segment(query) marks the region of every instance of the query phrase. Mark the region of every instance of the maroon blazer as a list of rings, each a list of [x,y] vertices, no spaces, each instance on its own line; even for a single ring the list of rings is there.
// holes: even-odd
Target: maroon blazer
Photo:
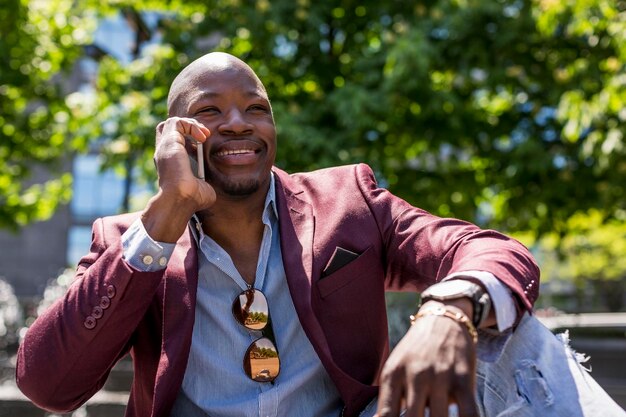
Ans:
[[[345,415],[356,415],[377,392],[377,378],[389,352],[384,292],[388,290],[418,292],[454,272],[473,270],[489,271],[511,289],[520,310],[530,310],[537,295],[539,271],[529,252],[517,241],[459,220],[439,218],[414,207],[377,186],[372,171],[365,164],[291,175],[274,168],[282,254],[287,281],[300,322],[345,402]],[[80,406],[101,388],[115,362],[130,352],[134,365],[134,377],[126,416],[168,417],[182,383],[191,342],[198,275],[197,249],[189,231],[181,236],[165,271],[147,273],[136,271],[122,259],[121,235],[137,217],[137,213],[99,219],[94,224],[91,252],[79,261],[75,280],[66,295],[35,321],[18,350],[17,382],[21,390],[37,405],[56,412],[67,412]],[[322,274],[338,246],[360,255],[334,273]],[[207,386],[211,383],[211,375],[207,375]]]

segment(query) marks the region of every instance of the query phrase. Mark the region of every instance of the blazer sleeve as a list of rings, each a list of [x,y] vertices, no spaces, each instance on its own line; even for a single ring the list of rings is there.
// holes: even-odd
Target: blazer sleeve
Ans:
[[[388,290],[403,291],[408,290],[421,291],[453,273],[476,270],[490,272],[505,285],[509,288],[517,301],[518,312],[531,309],[538,295],[539,281],[539,269],[529,250],[519,242],[496,231],[482,229],[470,223],[456,219],[438,217],[413,206],[377,185],[373,172],[368,166],[361,164],[356,167],[357,182],[370,209],[377,222],[386,252],[386,286]]]
[[[128,266],[122,257],[121,234],[124,230],[117,226],[107,226],[105,219],[98,219],[94,224],[90,253],[80,260],[73,282],[66,294],[35,320],[18,349],[16,371],[16,381],[22,392],[38,406],[56,412],[67,412],[78,408],[102,387],[111,369],[130,349],[133,332],[148,308],[152,299],[160,284],[164,272],[139,272]]]

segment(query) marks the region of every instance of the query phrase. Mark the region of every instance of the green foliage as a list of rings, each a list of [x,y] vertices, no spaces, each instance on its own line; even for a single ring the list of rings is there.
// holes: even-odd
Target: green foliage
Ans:
[[[70,117],[64,99],[64,80],[81,52],[79,46],[89,40],[90,21],[72,13],[72,0],[36,1],[2,0],[0,10],[0,55],[4,58],[0,76],[0,167],[0,228],[14,229],[31,221],[48,218],[60,203],[69,201],[71,193],[71,175],[65,174],[43,184],[28,184],[27,180],[36,168],[44,166],[50,168],[62,161],[70,148],[68,144],[68,121]]]
[[[607,306],[615,312],[623,307],[626,279],[626,223],[617,221],[606,221],[599,210],[591,210],[587,213],[579,213],[571,217],[567,223],[567,233],[563,235],[554,233],[545,234],[539,239],[535,239],[527,233],[517,236],[523,242],[532,247],[542,270],[542,282],[557,288],[564,282],[573,283],[577,292],[586,293],[594,292],[603,299],[598,303],[602,306]],[[585,305],[578,308],[589,310],[591,306]]]
[[[518,238],[528,245],[535,248],[543,270],[547,277],[546,281],[553,279],[563,279],[577,283],[581,285],[590,279],[603,280],[617,280],[626,278],[626,223],[614,221],[605,221],[601,212],[597,210],[591,210],[587,213],[579,213],[571,217],[568,221],[568,233],[564,235],[558,235],[554,233],[545,234],[538,240],[526,235],[521,234]]]
[[[72,149],[84,149],[98,141],[107,157],[107,166],[125,170],[132,162],[153,180],[152,154],[154,126],[166,116],[165,100],[169,83],[183,66],[204,53],[214,50],[228,51],[248,61],[265,83],[271,96],[279,133],[278,165],[290,171],[365,161],[374,167],[382,184],[415,204],[440,215],[461,217],[501,229],[567,233],[570,216],[597,207],[605,218],[626,218],[623,178],[626,171],[624,140],[626,61],[626,2],[622,0],[485,1],[471,0],[412,2],[287,0],[244,2],[239,0],[185,1],[89,1],[76,3],[59,0],[22,2],[13,0],[7,10],[19,10],[8,26],[3,26],[2,51],[14,51],[13,81],[3,71],[0,88],[3,98],[1,118],[17,125],[1,138],[0,153],[23,171],[27,160],[57,159]],[[94,97],[76,93],[61,101],[50,74],[67,70],[93,31],[93,18],[121,12],[159,11],[163,16],[158,27],[160,46],[146,48],[127,66],[108,56],[100,61]],[[10,157],[5,138],[15,143],[36,136],[49,145],[21,160]],[[50,71],[42,72],[36,53],[39,49],[50,63]],[[25,175],[0,172],[0,185]],[[37,113],[32,130],[18,118]],[[25,106],[46,103],[38,112],[23,112]],[[50,92],[44,97],[33,95],[33,85]],[[23,64],[34,68],[27,75],[20,71]],[[34,4],[48,11],[33,15]],[[18,33],[9,41],[5,34]]]

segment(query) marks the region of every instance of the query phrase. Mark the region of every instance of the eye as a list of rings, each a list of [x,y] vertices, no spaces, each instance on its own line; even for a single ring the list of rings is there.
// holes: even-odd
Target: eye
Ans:
[[[269,108],[267,106],[260,104],[254,104],[248,107],[248,111],[256,112],[267,113],[269,112]]]
[[[217,107],[213,106],[208,106],[203,108],[202,108],[197,111],[196,114],[206,114],[204,115],[218,114],[221,112],[220,111]]]

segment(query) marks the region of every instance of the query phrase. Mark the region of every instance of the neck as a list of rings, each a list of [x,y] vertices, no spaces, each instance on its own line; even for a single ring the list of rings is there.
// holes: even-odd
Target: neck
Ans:
[[[265,208],[265,203],[268,187],[253,194],[248,196],[231,196],[218,193],[216,202],[211,208],[197,213],[202,225],[204,232],[219,243],[220,241],[250,237],[250,232],[257,230],[262,230],[263,226],[262,221],[262,215]]]
[[[229,254],[240,274],[249,285],[254,284],[259,252],[263,236],[264,228],[262,217],[267,190],[263,193],[243,198],[233,199],[218,195],[215,205],[209,210],[198,213],[204,233],[209,236]]]

